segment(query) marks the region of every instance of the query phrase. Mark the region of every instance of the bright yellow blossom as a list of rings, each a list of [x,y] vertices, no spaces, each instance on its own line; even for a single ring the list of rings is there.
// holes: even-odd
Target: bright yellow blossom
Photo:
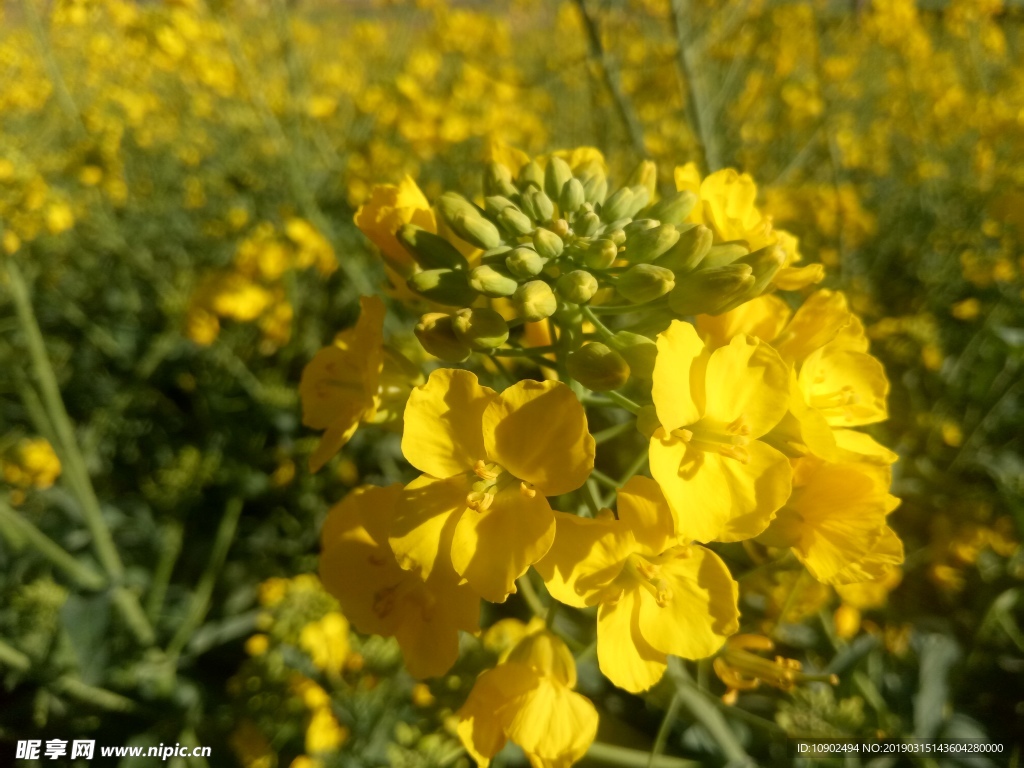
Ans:
[[[373,418],[379,405],[379,383],[383,362],[383,326],[385,307],[378,297],[361,297],[361,315],[355,326],[337,334],[332,345],[321,349],[305,367],[299,387],[303,410],[303,424],[314,429],[326,430],[309,461],[311,471],[316,472],[347,443],[360,424]]]
[[[416,574],[400,568],[387,544],[387,535],[402,488],[397,484],[385,488],[365,487],[354,491],[330,511],[323,528],[320,573],[325,587],[338,601],[342,609],[359,631],[397,638],[408,669],[416,677],[436,676],[445,673],[458,657],[459,631],[475,632],[478,628],[479,598],[468,586],[459,584],[459,578],[449,564],[438,564],[425,581]],[[446,538],[449,544],[453,535],[449,531]]]
[[[309,623],[301,631],[298,644],[311,656],[314,666],[330,675],[336,676],[340,674],[350,650],[348,622],[342,614],[333,611],[324,615],[320,620]]]
[[[536,565],[553,597],[566,604],[581,608],[599,604],[597,619],[597,654],[602,673],[616,685],[634,693],[646,690],[658,681],[666,671],[668,654],[696,660],[712,655],[738,627],[738,586],[720,558],[710,550],[689,542],[689,537],[676,535],[672,512],[656,482],[636,475],[618,493],[618,518],[588,519],[557,511],[555,542],[547,556]]]
[[[558,637],[544,629],[523,638],[501,663],[478,677],[466,702],[459,711],[457,730],[464,747],[482,768],[486,768],[509,739],[520,746],[534,768],[566,768],[582,758],[596,737],[599,716],[591,701],[572,690],[576,684],[575,661],[568,649]]]
[[[374,185],[369,201],[360,206],[355,215],[355,224],[381,251],[388,267],[402,277],[403,281],[395,281],[399,285],[415,270],[415,264],[410,255],[397,239],[395,234],[401,225],[411,223],[433,233],[437,231],[436,219],[428,201],[413,179],[407,175],[398,185]]]
[[[790,396],[788,370],[779,355],[769,346],[746,334],[736,336],[728,345],[713,351],[700,340],[691,324],[677,320],[657,338],[658,351],[653,378],[653,399],[660,425],[650,440],[650,470],[664,491],[681,530],[696,541],[735,541],[753,537],[763,530],[790,493],[790,467],[785,455],[759,439],[772,429],[787,411]]]
[[[485,599],[502,603],[515,589],[515,580],[548,551],[555,533],[554,516],[546,497],[567,493],[583,485],[593,466],[596,445],[588,430],[584,409],[570,389],[559,382],[520,381],[500,394],[479,384],[475,375],[464,370],[442,369],[433,372],[426,384],[412,391],[406,409],[402,449],[407,460],[424,474],[407,486],[399,504],[389,540],[400,564],[429,578],[437,563],[450,560],[458,573]]]

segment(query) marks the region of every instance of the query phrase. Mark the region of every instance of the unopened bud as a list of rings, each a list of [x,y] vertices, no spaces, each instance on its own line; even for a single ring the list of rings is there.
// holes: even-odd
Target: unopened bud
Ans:
[[[608,239],[612,240],[617,246],[623,246],[627,238],[625,232],[619,228],[610,228],[605,235]]]
[[[647,206],[651,198],[651,194],[645,186],[639,185],[630,187],[633,193],[633,196],[624,214],[628,218],[635,218],[639,212]]]
[[[510,207],[516,208],[517,207],[511,199],[503,195],[489,195],[485,197],[485,212],[492,217],[496,217],[504,209]]]
[[[423,229],[415,225],[407,223],[402,225],[397,231],[396,236],[399,241],[421,267],[428,270],[438,268],[463,269],[468,266],[464,256],[446,239]]]
[[[634,193],[630,187],[622,187],[610,196],[603,205],[601,211],[601,216],[604,221],[609,222],[613,222],[628,216],[627,211],[630,209],[633,202]]]
[[[649,212],[650,216],[663,222],[679,225],[685,221],[699,200],[696,194],[688,190],[683,190],[671,194],[663,198],[652,206]]]
[[[517,281],[501,267],[494,265],[484,264],[474,268],[469,274],[469,285],[475,290],[491,298],[510,296],[515,292],[518,285]],[[465,302],[463,306],[472,302]]]
[[[731,264],[725,266],[710,268],[704,267],[681,278],[668,298],[669,308],[678,315],[719,314],[737,298],[744,295],[755,282],[751,267],[744,264]]]
[[[495,225],[474,209],[473,213],[465,212],[458,213],[450,224],[454,232],[464,240],[484,250],[494,248],[500,245],[502,241],[501,234]]]
[[[731,264],[748,255],[751,251],[744,244],[732,242],[713,245],[705,257],[704,262],[704,267],[717,267]]]
[[[517,181],[517,185],[521,191],[526,192],[528,186],[532,186],[539,190],[543,188],[544,176],[543,171],[536,161],[531,160],[520,171]]]
[[[493,349],[501,346],[508,340],[509,330],[507,323],[497,311],[487,308],[464,308],[455,313],[452,317],[452,325],[455,335],[460,341],[474,350],[481,351]]]
[[[574,230],[577,235],[581,237],[588,237],[592,236],[597,232],[601,225],[601,219],[597,214],[591,211],[578,218],[574,223]]]
[[[430,313],[422,316],[419,323],[415,327],[414,332],[423,347],[429,354],[449,362],[461,362],[467,359],[473,351],[455,335],[451,316],[443,313]]]
[[[543,228],[537,228],[533,234],[533,243],[538,253],[545,258],[552,259],[556,258],[561,255],[564,245],[562,238],[550,230]]]
[[[586,201],[595,205],[602,204],[607,196],[608,186],[606,175],[598,160],[592,160],[583,166],[576,169],[575,174],[582,184]]]
[[[584,262],[589,268],[600,270],[607,269],[612,266],[618,257],[618,246],[611,239],[599,239],[590,243],[584,255]]]
[[[597,279],[587,271],[581,270],[574,270],[560,276],[556,282],[556,289],[559,295],[567,301],[576,304],[582,304],[590,301],[597,291],[599,287]]]
[[[659,226],[639,232],[627,237],[624,255],[632,264],[639,264],[656,260],[674,246],[680,238],[680,234],[672,224],[664,224]]]
[[[709,228],[703,225],[695,225],[681,231],[679,241],[656,261],[657,265],[665,267],[677,273],[689,272],[700,266],[712,246],[713,234]]]
[[[627,382],[630,374],[630,366],[620,354],[606,345],[598,342],[593,342],[571,353],[567,359],[567,368],[571,377],[593,391],[608,391],[620,388]]]
[[[564,215],[574,213],[579,210],[585,200],[585,193],[581,182],[578,179],[572,178],[566,182],[558,199],[560,208]]]
[[[507,207],[497,214],[497,218],[500,224],[511,234],[515,236],[521,236],[530,234],[534,229],[534,224],[526,214],[514,207]]]
[[[637,264],[621,275],[616,285],[617,291],[628,301],[639,304],[649,302],[661,297],[672,291],[675,286],[675,277],[671,270],[651,264]]]
[[[632,375],[644,380],[652,379],[657,352],[657,346],[655,341],[645,336],[626,331],[618,331],[608,342],[613,349],[623,356],[629,365]]]
[[[563,159],[553,156],[549,158],[545,174],[545,189],[548,195],[553,200],[559,200],[564,186],[573,176],[570,166]]]
[[[554,212],[554,206],[550,198],[539,188],[531,188],[522,194],[522,210],[536,222],[546,222],[552,219]]]
[[[647,160],[642,160],[633,171],[627,181],[627,186],[642,186],[648,191],[648,200],[653,198],[657,182],[657,168],[654,162]]]
[[[661,222],[653,218],[634,219],[622,227],[628,238],[639,233],[659,226]]]
[[[522,285],[514,292],[513,301],[520,316],[527,321],[533,322],[545,319],[553,314],[557,308],[557,298],[549,285],[541,280],[533,280]]]
[[[544,268],[547,261],[534,250],[525,246],[521,246],[512,250],[505,259],[505,264],[510,273],[516,278],[527,279],[538,275]]]
[[[467,282],[465,272],[448,269],[430,269],[412,275],[407,281],[408,287],[414,292],[433,302],[449,306],[465,306],[472,303],[477,297],[476,293]]]
[[[512,175],[510,169],[500,163],[492,162],[485,168],[484,179],[484,190],[487,195],[501,195],[506,197],[510,197],[518,193],[512,182]]]
[[[778,271],[785,262],[786,256],[783,250],[776,245],[772,244],[753,252],[748,255],[737,260],[735,264],[749,264],[752,268],[755,282],[750,291],[750,298],[758,296],[766,289]]]

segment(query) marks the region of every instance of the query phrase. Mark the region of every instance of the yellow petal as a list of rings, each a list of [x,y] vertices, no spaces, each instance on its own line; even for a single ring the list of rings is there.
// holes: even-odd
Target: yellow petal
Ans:
[[[771,347],[747,335],[736,336],[727,346],[714,351],[708,362],[706,376],[706,404],[700,424],[716,431],[725,431],[730,424],[741,421],[749,431],[745,432],[751,439],[762,436],[778,423],[789,408],[790,392],[790,377],[788,367]]]
[[[766,342],[770,342],[781,333],[792,313],[787,304],[775,295],[767,294],[748,301],[734,309],[716,316],[706,315],[698,315],[695,319],[696,330],[708,346],[714,349],[729,343],[734,337],[742,333],[754,336]]]
[[[588,699],[549,677],[541,677],[536,687],[530,689],[516,700],[513,717],[507,727],[508,737],[522,748],[534,765],[546,768],[567,768],[582,758],[596,737],[598,722],[597,711]]]
[[[530,668],[522,665],[500,665],[482,673],[477,679],[465,703],[456,714],[458,718],[457,733],[467,751],[482,768],[501,750],[507,739],[505,730],[512,713],[502,711],[509,702],[513,701],[538,684],[539,678]]]
[[[823,415],[817,410],[808,406],[799,385],[795,371],[790,369],[790,391],[789,410],[778,424],[762,439],[793,459],[810,453],[827,460],[836,460],[836,441],[831,428]]]
[[[638,546],[633,550],[646,554],[659,555],[670,546],[675,537],[675,527],[673,515],[660,487],[655,481],[640,475],[635,475],[618,491],[617,504],[618,519],[632,532],[633,538]]]
[[[617,602],[601,604],[598,612],[597,627],[597,652],[600,671],[615,685],[632,693],[639,693],[648,689],[660,680],[667,667],[667,656],[652,647],[639,631],[640,596],[637,590],[627,590]]]
[[[479,598],[467,584],[460,585],[454,573],[440,585],[433,576],[417,593],[412,593],[401,607],[401,620],[394,633],[402,652],[406,667],[412,676],[419,679],[443,675],[448,672],[458,659],[460,646],[459,630],[473,633],[478,631]],[[406,572],[409,579],[419,578],[414,574]]]
[[[888,416],[886,400],[890,384],[880,361],[868,354],[854,351],[841,351],[825,355],[822,349],[810,354],[804,363],[799,374],[800,385],[808,404],[820,411],[830,425],[834,427],[848,427],[865,425],[885,420]]]
[[[754,537],[765,529],[775,513],[785,502],[791,492],[791,471],[788,459],[783,454],[760,441],[753,441],[746,447],[750,460],[745,464],[717,453],[698,450],[675,438],[666,438],[660,429],[650,441],[650,471],[661,487],[675,516],[679,540],[714,541],[738,541]]]
[[[704,406],[703,368],[697,364],[706,347],[691,324],[675,319],[668,328],[657,336],[658,351],[654,368],[652,396],[660,422],[668,432],[697,422],[702,415]]]
[[[567,513],[555,511],[556,531],[554,541],[548,553],[535,565],[552,597],[565,604],[580,608],[596,604],[603,593],[620,573],[625,559],[632,550],[632,540],[624,524],[613,519],[586,519]]]
[[[792,291],[799,290],[813,284],[821,283],[825,276],[825,267],[820,264],[812,264],[802,267],[785,266],[779,269],[772,279],[772,283],[781,290]]]
[[[433,371],[427,382],[411,392],[405,411],[402,450],[405,458],[420,471],[438,478],[445,478],[470,471],[476,462],[486,457],[482,420],[485,409],[498,398],[494,391],[479,384],[476,376],[468,371],[444,368]]]
[[[357,210],[353,222],[381,251],[389,266],[405,278],[416,268],[410,255],[396,238],[395,233],[404,223],[412,223],[432,233],[437,231],[435,216],[425,196],[411,177],[406,176],[399,185],[375,185],[371,191],[370,199]]]
[[[689,191],[699,195],[701,183],[701,178],[699,170],[694,162],[690,162],[683,166],[677,166],[674,170],[674,179],[677,191]]]
[[[347,443],[358,429],[360,422],[358,415],[354,418],[340,420],[325,431],[318,444],[309,458],[309,469],[311,473],[317,472]]]
[[[786,329],[773,342],[773,346],[787,362],[800,362],[811,353],[833,340],[846,325],[850,323],[853,315],[850,311],[845,297],[842,293],[823,289],[812,294],[796,312]]]
[[[716,652],[729,636],[739,629],[738,587],[724,562],[714,553],[703,547],[694,545],[687,548],[686,553],[660,564],[660,573],[672,595],[664,605],[659,605],[654,596],[645,590],[640,593],[639,627],[643,637],[656,649],[666,654],[691,659],[705,658]]]
[[[555,535],[554,517],[546,498],[539,493],[530,496],[523,493],[518,484],[513,484],[498,492],[489,507],[480,511],[468,509],[461,517],[456,528],[451,553],[454,568],[473,588],[481,597],[493,602],[502,602],[515,590],[515,580],[549,551]]]
[[[884,446],[869,435],[855,430],[843,429],[834,429],[833,433],[838,451],[836,460],[840,462],[860,462],[884,464],[891,464],[899,460],[899,455]]]
[[[502,141],[492,138],[487,141],[485,152],[486,161],[499,163],[509,169],[513,176],[517,176],[523,167],[530,162],[529,156],[524,152]]]
[[[552,153],[551,156],[558,157],[566,161],[574,173],[582,167],[595,162],[604,173],[608,172],[607,164],[602,152],[596,148],[584,146],[568,150],[558,150]],[[537,162],[546,167],[547,157],[540,157]]]
[[[400,566],[405,569],[417,571],[423,580],[429,578],[438,561],[450,563],[450,550],[442,546],[444,539],[451,543],[457,523],[466,510],[466,498],[471,490],[471,483],[464,474],[443,480],[423,474],[407,485],[397,501],[389,535],[389,543]]]
[[[488,404],[483,416],[483,430],[487,458],[498,463],[514,476],[535,486],[539,494],[554,496],[573,491],[584,483],[593,467],[596,443],[588,430],[586,415],[582,405],[567,385],[555,381],[539,382],[525,379],[508,388]]]

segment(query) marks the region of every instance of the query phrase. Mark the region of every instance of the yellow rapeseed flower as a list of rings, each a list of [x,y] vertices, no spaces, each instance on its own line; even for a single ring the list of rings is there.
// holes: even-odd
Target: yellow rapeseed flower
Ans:
[[[384,488],[366,487],[355,490],[329,512],[323,528],[320,573],[324,586],[338,601],[345,614],[359,631],[397,638],[408,669],[414,677],[436,676],[445,673],[458,657],[459,631],[474,632],[478,630],[479,598],[471,588],[463,584],[449,563],[439,563],[424,581],[415,573],[401,569],[387,544],[387,535],[402,488],[397,484]],[[450,547],[452,532],[447,532],[446,540]]]
[[[349,636],[349,624],[345,617],[335,610],[324,615],[320,620],[309,623],[302,628],[299,638],[299,646],[308,653],[315,667],[333,676],[339,675],[344,666],[350,649]]]
[[[437,231],[436,219],[428,201],[413,179],[407,175],[398,185],[376,185],[371,189],[370,199],[357,210],[354,220],[356,225],[380,250],[388,267],[402,277],[402,281],[393,281],[397,285],[404,285],[404,279],[415,271],[416,266],[410,255],[397,239],[395,233],[401,225],[411,223],[433,233]]]
[[[613,683],[631,692],[644,691],[660,680],[666,669],[668,654],[696,660],[714,654],[738,627],[738,587],[725,564],[714,552],[676,536],[672,512],[656,482],[636,475],[618,493],[618,518],[587,519],[557,511],[555,542],[547,556],[536,565],[553,597],[566,604],[580,608],[597,605],[597,653],[601,671]]]
[[[450,560],[456,570],[483,598],[502,603],[515,589],[515,580],[548,551],[555,533],[554,516],[546,497],[567,493],[583,485],[593,466],[595,446],[582,405],[567,386],[558,382],[520,381],[500,394],[480,385],[475,375],[463,370],[443,369],[434,371],[424,385],[412,391],[406,409],[402,450],[407,460],[424,474],[408,485],[400,500],[389,540],[402,567],[419,570],[427,579],[438,562]],[[441,533],[453,531],[450,548]]]
[[[576,663],[568,649],[558,637],[544,629],[522,639],[504,661],[478,677],[466,702],[458,713],[457,733],[468,753],[484,768],[509,740],[520,746],[534,768],[566,768],[581,759],[596,737],[598,722],[597,711],[588,699],[572,690],[576,683]]]

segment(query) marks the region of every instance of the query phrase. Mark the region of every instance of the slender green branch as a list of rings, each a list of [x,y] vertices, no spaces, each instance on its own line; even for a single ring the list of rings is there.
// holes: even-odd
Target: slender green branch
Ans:
[[[0,500],[0,530],[6,530],[8,526],[14,533],[30,543],[36,550],[56,567],[65,573],[80,587],[87,590],[103,590],[108,584],[104,576],[74,557],[40,530],[36,526],[5,503]]]
[[[618,766],[625,768],[699,768],[702,764],[696,761],[662,755],[657,757],[653,762],[649,762],[649,754],[641,751],[594,741],[588,750],[587,757],[594,761],[609,765]]]
[[[635,421],[631,419],[611,426],[593,434],[596,444],[600,445],[605,442],[628,432],[635,428]]]
[[[653,768],[656,762],[657,758],[663,754],[669,734],[678,717],[679,711],[682,705],[682,700],[677,691],[674,695],[660,725],[647,762],[647,768]]]
[[[146,613],[152,623],[157,623],[163,604],[174,566],[180,554],[182,546],[182,525],[177,521],[171,521],[165,526],[160,538],[162,547],[145,602]]]
[[[620,486],[617,481],[599,470],[594,469],[591,473],[591,477],[611,490],[617,491]]]
[[[209,560],[192,597],[186,616],[167,648],[167,653],[171,658],[178,656],[193,634],[205,618],[208,611],[213,590],[235,535],[243,506],[242,498],[234,497],[227,504],[216,534]]]
[[[704,171],[708,173],[721,169],[721,159],[713,124],[713,117],[706,105],[702,85],[696,78],[696,72],[699,68],[694,60],[695,56],[686,34],[686,21],[692,18],[692,12],[688,0],[670,0],[671,14],[677,45],[677,64],[679,71],[681,89],[691,127],[703,154]]]
[[[636,414],[640,411],[641,407],[638,403],[622,395],[616,391],[613,390],[606,393],[609,399],[634,414]]]
[[[540,599],[529,578],[529,571],[516,581],[517,586],[519,591],[534,615],[542,619],[546,618],[548,610]]]
[[[113,712],[129,713],[138,710],[137,703],[125,697],[113,692],[87,684],[77,678],[66,676],[56,680],[52,685],[54,691],[76,700],[80,703]]]
[[[595,481],[588,478],[583,487],[583,491],[586,503],[592,516],[597,517],[604,505],[602,498],[597,489]]]
[[[581,310],[586,319],[592,323],[601,337],[605,340],[609,340],[614,336],[614,332],[607,328],[597,316],[591,307],[585,305],[581,305]]]
[[[689,711],[693,718],[703,726],[715,741],[730,764],[741,765],[754,765],[710,696],[698,688],[678,657],[669,657],[668,672],[676,687],[676,693],[682,705]]]
[[[31,666],[31,658],[19,650],[1,640],[0,641],[0,664],[16,670],[22,672],[28,671]]]
[[[618,483],[619,487],[625,485],[632,477],[640,472],[647,463],[649,459],[649,452],[646,447],[640,451],[623,474]]]

